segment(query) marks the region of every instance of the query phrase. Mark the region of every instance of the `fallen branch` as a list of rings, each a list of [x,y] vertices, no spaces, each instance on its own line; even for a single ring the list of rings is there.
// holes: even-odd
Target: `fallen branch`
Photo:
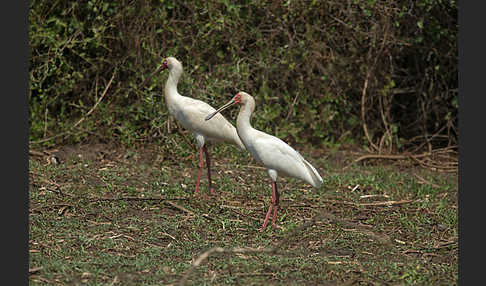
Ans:
[[[362,233],[366,235],[371,237],[377,241],[383,244],[383,245],[390,246],[392,245],[391,240],[389,236],[385,234],[377,234],[372,231],[368,229],[365,228],[369,226],[364,225],[360,225],[343,219],[337,217],[329,213],[321,213],[319,217],[320,218],[325,218],[335,222],[337,222],[347,227],[353,228]]]
[[[350,205],[355,206],[359,206],[359,204],[353,202],[337,200],[323,199],[319,199],[319,201],[321,201],[325,203],[338,204]]]
[[[457,157],[457,153],[454,149],[459,147],[455,145],[437,149],[431,151],[420,154],[412,154],[408,153],[400,155],[372,154],[362,155],[346,166],[341,170],[343,171],[352,165],[363,160],[370,159],[390,159],[394,160],[407,159],[411,159],[424,168],[428,168],[433,170],[449,172],[453,172],[457,171],[458,166]],[[433,160],[432,157],[439,157],[443,160]],[[443,162],[445,158],[450,160],[447,162]]]
[[[123,197],[102,197],[98,198],[90,199],[90,202],[107,201],[157,201],[180,200],[187,200],[190,198],[184,197],[175,197],[171,198],[159,197],[140,197],[130,196],[127,196]]]
[[[459,240],[455,239],[454,240],[442,243],[438,245],[433,247],[433,249],[439,249],[453,247],[458,247],[458,241]]]
[[[54,284],[54,281],[48,279],[40,276],[38,275],[32,275],[32,280],[36,282],[40,281],[51,284]]]
[[[39,271],[43,269],[43,267],[41,266],[39,267],[37,267],[29,268],[29,274],[31,274]]]
[[[165,203],[177,209],[187,213],[192,216],[196,215],[195,214],[195,213],[185,208],[174,203],[170,201],[165,201]]]
[[[416,201],[410,200],[401,200],[399,201],[385,201],[366,203],[361,203],[358,205],[365,206],[388,206],[399,205],[414,202]]]
[[[39,156],[42,157],[46,155],[49,155],[44,153],[45,152],[41,152],[33,150],[29,150],[29,155],[35,156]]]
[[[29,142],[29,144],[35,144],[47,142],[56,138],[66,135],[71,134],[71,132],[69,131],[64,131],[66,132],[62,132],[50,137],[37,140],[38,141]]]
[[[364,155],[359,157],[349,164],[343,168],[342,167],[342,171],[346,170],[349,167],[354,164],[363,160],[370,159],[394,159],[392,160],[408,159],[410,158],[415,159],[429,156],[431,155],[430,151],[425,153],[414,155],[409,154],[403,155],[395,155],[375,154],[370,154]]]
[[[424,178],[415,173],[414,172],[414,176],[418,179],[421,184],[426,184],[436,188],[440,188],[440,186],[429,181],[428,181]]]
[[[119,281],[119,279],[117,275],[116,275],[113,280],[110,284],[107,285],[112,286],[118,283]]]
[[[371,198],[378,197],[390,198],[391,197],[385,194],[371,194],[369,195],[361,195],[360,198],[361,199]]]
[[[245,168],[258,169],[262,169],[266,170],[266,168],[261,166],[245,165],[240,165],[237,167]]]
[[[421,166],[425,168],[428,168],[432,170],[437,171],[453,172],[457,171],[458,167],[458,166],[457,162],[452,162],[449,164],[438,165],[433,163],[434,162],[425,162],[425,160],[421,160],[412,157],[412,159],[416,162]],[[428,160],[431,161],[433,160]]]

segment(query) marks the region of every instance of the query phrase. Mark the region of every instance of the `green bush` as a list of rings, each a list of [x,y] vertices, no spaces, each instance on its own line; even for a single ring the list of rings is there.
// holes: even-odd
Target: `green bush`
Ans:
[[[152,95],[162,93],[167,73],[158,74],[144,89],[139,84],[159,66],[163,57],[176,56],[186,68],[178,89],[182,94],[203,100],[216,107],[225,102],[240,89],[256,97],[257,107],[252,123],[256,127],[293,143],[308,143],[317,146],[347,142],[363,144],[372,149],[399,151],[412,146],[422,146],[426,143],[438,147],[457,143],[457,3],[453,1],[429,0],[409,1],[274,1],[269,4],[265,1],[31,1],[29,14],[30,64],[30,139],[32,143],[54,144],[101,140],[126,143],[163,141],[167,139],[167,129],[162,127],[168,119],[164,101]],[[226,115],[233,121],[237,112],[233,110]],[[100,99],[107,87],[106,96]]]

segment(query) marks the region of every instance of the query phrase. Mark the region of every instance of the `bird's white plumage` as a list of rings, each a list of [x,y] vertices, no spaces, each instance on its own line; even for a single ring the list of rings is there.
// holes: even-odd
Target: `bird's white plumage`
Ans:
[[[183,127],[193,132],[196,136],[199,135],[206,137],[207,140],[222,141],[230,141],[238,143],[236,130],[222,115],[215,118],[214,122],[205,121],[204,118],[208,113],[216,111],[215,109],[203,101],[181,96],[178,102],[168,107],[169,111]]]
[[[165,89],[165,97],[166,105],[170,114],[175,117],[178,122],[185,128],[193,132],[200,148],[204,144],[206,140],[221,141],[225,141],[236,145],[245,150],[245,148],[237,134],[235,127],[221,114],[217,114],[213,120],[209,121],[204,120],[208,113],[214,112],[216,110],[205,102],[192,98],[180,95],[177,90],[177,84],[182,72],[182,64],[176,59],[170,56],[167,60],[169,71],[169,77]]]
[[[236,127],[238,134],[246,148],[255,159],[269,170],[273,170],[284,175],[300,179],[310,184],[315,187],[321,186],[323,181],[317,170],[294,149],[282,140],[274,136],[255,129],[250,125],[250,119],[255,107],[255,101],[250,95],[244,92],[238,92],[242,106],[238,115]],[[277,175],[269,173],[275,182]]]
[[[322,183],[322,179],[314,167],[301,156],[297,151],[280,139],[274,136],[265,133],[255,129],[251,129],[246,132],[246,136],[241,138],[250,154],[260,163],[269,169],[274,170],[281,174],[303,180],[315,187],[319,187]]]
[[[234,96],[232,100],[215,111],[207,115],[205,120],[210,120],[223,110],[234,104],[239,103],[242,105],[237,118],[236,127],[238,135],[247,149],[255,160],[266,167],[268,173],[272,180],[272,199],[261,229],[263,231],[266,227],[273,209],[272,224],[275,224],[277,211],[280,197],[276,183],[279,173],[288,176],[300,179],[317,188],[322,185],[323,180],[315,168],[308,162],[295,150],[283,141],[276,137],[255,129],[250,125],[250,119],[255,107],[255,101],[250,95],[244,92],[240,92]]]

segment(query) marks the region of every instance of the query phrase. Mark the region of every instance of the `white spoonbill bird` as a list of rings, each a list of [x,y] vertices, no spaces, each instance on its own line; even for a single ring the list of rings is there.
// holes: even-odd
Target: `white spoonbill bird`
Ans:
[[[209,120],[220,112],[234,104],[242,104],[237,118],[236,127],[238,134],[246,148],[256,161],[265,166],[272,181],[272,199],[263,224],[260,230],[263,231],[266,227],[273,208],[273,213],[272,224],[275,225],[276,215],[279,202],[279,194],[276,182],[279,172],[283,175],[300,179],[317,188],[322,185],[323,180],[316,169],[295,150],[283,141],[276,137],[255,129],[250,124],[250,118],[255,108],[255,102],[252,96],[247,93],[240,91],[227,103],[214,112],[208,115],[205,120]]]
[[[213,141],[217,142],[225,141],[236,145],[244,150],[245,147],[240,139],[234,126],[220,114],[211,121],[205,121],[204,119],[207,114],[214,112],[215,109],[203,101],[180,95],[177,89],[178,82],[183,72],[182,64],[175,57],[168,57],[162,63],[161,67],[146,79],[142,86],[155,74],[165,69],[169,69],[169,74],[164,91],[165,102],[169,112],[183,127],[191,131],[194,135],[199,151],[199,166],[194,194],[198,194],[200,183],[200,179],[203,166],[203,150],[205,154],[208,176],[208,187],[211,193],[213,193],[210,168],[210,156],[206,144],[207,141]]]

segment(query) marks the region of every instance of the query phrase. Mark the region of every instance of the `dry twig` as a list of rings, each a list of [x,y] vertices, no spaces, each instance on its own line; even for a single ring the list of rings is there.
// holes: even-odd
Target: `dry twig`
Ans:
[[[43,267],[41,266],[39,267],[37,267],[29,268],[29,274],[32,274],[39,271],[43,269]]]
[[[388,206],[399,205],[414,202],[416,201],[410,200],[400,200],[398,201],[385,201],[366,203],[361,203],[358,205],[365,206]]]
[[[101,101],[105,96],[107,91],[111,85],[116,73],[116,68],[112,76],[104,90],[100,97],[91,109],[77,122],[72,126],[75,127],[76,127],[88,117],[96,108]]]
[[[369,70],[366,75],[363,88],[362,87],[361,107],[361,113],[362,127],[366,137],[369,143],[373,148],[374,150],[378,150],[378,146],[376,146],[373,142],[369,134],[368,129],[366,123],[365,116],[366,112],[365,108],[366,104],[366,91],[368,86],[368,82],[371,71]]]
[[[104,97],[109,87],[110,87],[116,73],[116,69],[111,78],[101,96],[91,109],[77,122],[73,125],[71,129],[74,129],[82,122],[93,112]],[[67,137],[71,135],[76,134],[84,132],[83,131],[75,133],[71,130],[67,130],[69,131],[62,132],[50,137],[31,142],[28,143],[30,144],[41,143],[53,140],[54,139],[62,136],[66,136]]]
[[[195,214],[195,213],[185,208],[174,203],[170,201],[165,201],[165,203],[177,209],[187,213],[192,216],[196,215]]]
[[[406,159],[410,158],[415,159],[427,156],[430,156],[431,153],[427,152],[426,153],[415,155],[408,154],[404,155],[394,155],[374,154],[369,154],[361,156],[343,168],[342,167],[342,171],[346,170],[349,167],[354,164],[363,160],[370,159],[391,159],[395,160]]]
[[[428,181],[424,178],[415,173],[414,172],[414,176],[418,179],[420,183],[425,184],[432,186],[436,188],[440,188],[440,186],[429,181]]]
[[[90,198],[90,202],[109,201],[154,201],[158,200],[158,201],[179,200],[187,200],[190,198],[184,197],[174,197],[170,198],[162,197],[141,197],[129,196],[126,196],[122,197],[102,197],[91,199]]]

